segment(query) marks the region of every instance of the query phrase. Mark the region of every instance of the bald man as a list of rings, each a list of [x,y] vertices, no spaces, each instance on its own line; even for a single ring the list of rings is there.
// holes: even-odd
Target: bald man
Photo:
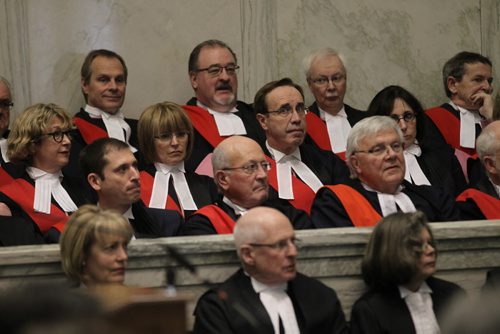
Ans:
[[[235,245],[242,267],[219,287],[208,291],[199,299],[195,312],[195,321],[193,333],[260,333],[344,333],[348,332],[343,312],[335,291],[316,280],[298,273],[296,267],[297,248],[295,234],[288,218],[274,208],[258,207],[250,210],[239,220],[234,232]]]
[[[296,229],[310,228],[311,224],[307,214],[303,211],[296,209],[287,201],[276,198],[269,199],[268,172],[271,166],[258,143],[248,137],[240,136],[232,136],[221,142],[215,149],[212,156],[212,161],[214,180],[222,197],[215,204],[206,206],[200,209],[188,218],[181,228],[181,234],[186,235],[217,234],[225,234],[232,233],[237,219],[246,213],[251,208],[262,205],[276,208],[288,217]]]

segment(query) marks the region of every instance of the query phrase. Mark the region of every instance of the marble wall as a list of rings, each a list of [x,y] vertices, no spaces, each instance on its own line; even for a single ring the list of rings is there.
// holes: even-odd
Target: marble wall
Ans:
[[[257,89],[270,80],[286,76],[305,84],[301,60],[311,50],[326,46],[337,48],[346,58],[348,73],[347,102],[358,108],[366,108],[373,95],[387,84],[400,84],[410,89],[428,106],[443,102],[445,97],[441,84],[440,71],[443,63],[459,50],[472,50],[490,56],[495,64],[500,64],[500,4],[498,0],[419,0],[355,0],[347,1],[325,0],[171,0],[167,1],[147,0],[139,2],[132,0],[0,0],[0,74],[12,81],[16,103],[14,115],[30,104],[38,102],[57,102],[73,113],[84,103],[79,84],[79,70],[85,54],[94,48],[109,48],[121,54],[129,66],[129,82],[124,112],[136,118],[147,105],[164,100],[184,103],[192,94],[187,74],[187,58],[195,44],[211,37],[226,41],[238,55],[241,68],[239,74],[239,98],[250,103]]]

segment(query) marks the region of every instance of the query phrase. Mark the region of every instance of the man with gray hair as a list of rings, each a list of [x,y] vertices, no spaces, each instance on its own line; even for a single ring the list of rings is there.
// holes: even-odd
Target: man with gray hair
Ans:
[[[262,207],[257,207],[248,211],[246,215],[239,219],[234,231],[235,246],[243,268],[239,270],[217,288],[211,289],[199,299],[195,312],[195,321],[193,333],[257,333],[261,334],[274,333],[347,333],[348,329],[340,303],[334,290],[315,280],[297,272],[296,259],[298,252],[295,234],[291,224],[287,217],[275,209]]]
[[[457,197],[458,206],[462,214],[462,219],[500,219],[500,121],[494,121],[484,128],[476,142],[476,148],[482,167],[482,172],[480,177],[476,183],[471,184],[472,188],[466,190]]]
[[[330,48],[323,48],[310,54],[304,59],[303,64],[309,88],[314,96],[315,102],[308,108],[309,112],[306,116],[306,120],[308,124],[306,142],[314,143],[321,148],[335,153],[345,160],[345,152],[347,136],[352,126],[360,120],[367,117],[367,113],[353,108],[344,103],[344,99],[347,85],[347,73],[341,56],[334,50]]]
[[[455,207],[453,199],[440,188],[425,185],[417,186],[410,183],[404,179],[405,171],[405,164],[403,152],[404,139],[401,130],[394,120],[386,116],[373,116],[362,120],[353,127],[347,139],[346,161],[350,169],[352,179],[346,184],[322,187],[317,193],[311,211],[311,217],[314,226],[318,228],[354,226],[358,227],[375,225],[381,218],[397,211],[412,212],[419,210],[425,213],[429,221],[451,221],[459,219],[459,213]]]

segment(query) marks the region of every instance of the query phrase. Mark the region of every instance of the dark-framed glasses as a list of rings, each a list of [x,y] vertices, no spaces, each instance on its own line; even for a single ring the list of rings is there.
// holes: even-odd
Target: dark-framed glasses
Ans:
[[[67,136],[69,140],[72,140],[75,129],[69,129],[67,130],[59,130],[44,134],[41,136],[52,136],[55,142],[60,143],[63,141],[64,136]]]
[[[155,138],[164,142],[171,142],[174,137],[174,135],[177,140],[183,140],[188,138],[189,133],[185,131],[181,131],[177,132],[168,132],[162,133],[157,136],[155,136]]]
[[[294,107],[293,108],[290,104],[286,104],[278,108],[280,109],[267,111],[268,114],[275,114],[279,117],[285,118],[290,116],[293,112],[295,110],[299,116],[303,116],[307,114],[308,110],[304,103],[299,103]]]
[[[253,247],[265,247],[281,251],[287,250],[290,246],[291,245],[298,246],[301,240],[295,237],[291,237],[286,239],[280,240],[274,243],[268,243],[270,244],[262,243],[250,243],[249,245]]]
[[[229,64],[225,66],[217,65],[212,65],[208,67],[199,69],[196,70],[196,72],[206,71],[211,77],[216,77],[220,75],[225,68],[227,75],[231,76],[235,74],[236,72],[240,67],[239,65],[233,64]]]
[[[403,113],[404,114],[400,116],[393,114],[389,116],[396,121],[398,124],[400,120],[404,120],[406,122],[410,122],[416,119],[416,114],[413,112],[408,112],[410,111]]]
[[[252,174],[256,173],[259,167],[260,166],[261,166],[263,170],[267,172],[271,169],[271,165],[268,161],[264,161],[259,163],[255,162],[250,163],[246,165],[239,167],[229,167],[221,169],[223,170],[241,170],[247,174],[251,175]]]
[[[368,150],[360,150],[353,152],[356,153],[366,153],[371,154],[375,156],[379,156],[388,152],[391,150],[397,153],[401,152],[404,148],[404,144],[400,142],[395,142],[388,145],[382,144],[377,145],[373,147]]]
[[[325,86],[329,84],[329,82],[331,82],[335,85],[337,85],[341,83],[346,79],[345,75],[341,74],[337,74],[330,77],[324,76],[320,76],[316,78],[312,79],[312,82],[318,86]]]
[[[8,100],[4,99],[6,100],[0,100],[0,109],[5,110],[10,110],[14,105],[14,103],[12,101]]]

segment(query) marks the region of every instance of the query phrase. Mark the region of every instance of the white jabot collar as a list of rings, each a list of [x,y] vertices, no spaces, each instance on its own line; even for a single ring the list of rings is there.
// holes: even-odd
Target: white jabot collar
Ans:
[[[421,148],[415,143],[404,149],[404,155],[406,168],[405,173],[405,179],[409,182],[418,185],[430,185],[430,183],[417,161],[416,157],[420,157],[422,153]]]
[[[413,292],[402,286],[399,286],[400,295],[402,299],[404,299],[410,313],[412,319],[416,334],[440,334],[440,330],[433,308],[433,302],[431,296],[432,291],[425,281],[424,281],[418,291]]]
[[[372,192],[376,192],[382,212],[382,216],[385,217],[390,214],[397,212],[397,205],[401,210],[403,212],[415,212],[416,208],[410,198],[403,191],[402,193],[403,188],[400,184],[395,194],[382,193],[370,187],[366,184],[362,182],[362,186],[367,190]]]
[[[241,118],[234,114],[237,110],[236,106],[231,110],[227,112],[219,112],[212,109],[197,101],[197,105],[202,108],[207,110],[213,116],[217,126],[219,134],[222,136],[241,135],[247,134],[245,127]]]
[[[0,149],[2,157],[5,163],[10,161],[7,154],[7,139],[3,138],[0,138]]]
[[[454,108],[459,111],[460,115],[460,146],[468,148],[475,148],[476,133],[476,129],[475,124],[479,124],[481,127],[481,117],[477,111],[471,111],[466,109],[459,106],[450,101],[449,104]]]
[[[323,110],[318,106],[321,118],[326,122],[330,144],[334,153],[345,152],[346,150],[347,137],[351,129],[350,123],[348,121],[344,105],[342,108],[336,115],[332,115],[329,113]]]

